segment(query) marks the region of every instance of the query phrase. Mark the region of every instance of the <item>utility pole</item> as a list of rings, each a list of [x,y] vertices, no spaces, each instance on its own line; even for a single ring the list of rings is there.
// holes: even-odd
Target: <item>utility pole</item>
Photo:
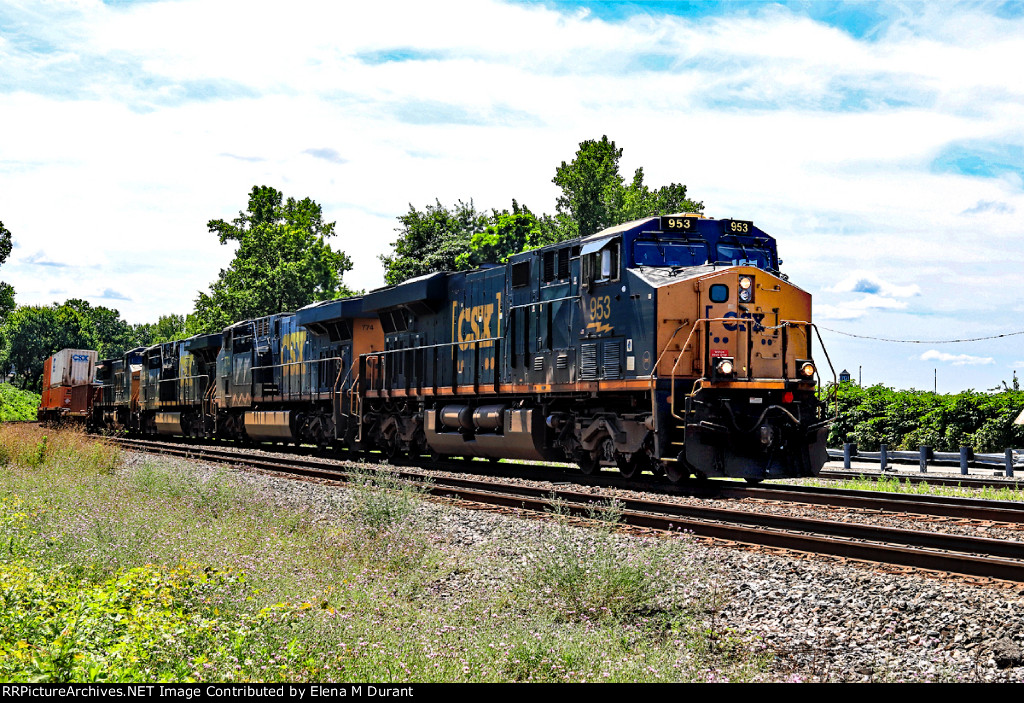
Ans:
[[[858,367],[858,385],[862,387],[862,367],[860,364]]]
[[[937,394],[937,368],[933,368],[934,374],[934,387],[933,392]]]

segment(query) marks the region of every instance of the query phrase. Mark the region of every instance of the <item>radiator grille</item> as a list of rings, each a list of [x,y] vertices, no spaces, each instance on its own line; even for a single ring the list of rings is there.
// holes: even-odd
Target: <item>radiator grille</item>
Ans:
[[[619,378],[621,375],[621,343],[608,341],[610,342],[605,342],[604,349],[604,374],[605,378]]]
[[[580,380],[596,380],[598,376],[598,359],[597,344],[583,344],[581,348]]]

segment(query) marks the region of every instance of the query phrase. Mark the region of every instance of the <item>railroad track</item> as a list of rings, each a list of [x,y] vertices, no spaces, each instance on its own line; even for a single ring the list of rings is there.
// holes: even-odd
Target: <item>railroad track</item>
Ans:
[[[613,471],[585,476],[567,464],[565,474],[552,478],[557,468],[529,463],[502,463],[451,460],[430,463],[428,468],[481,476],[489,480],[504,478],[565,483],[581,486],[642,492],[671,496],[680,496],[713,499],[756,499],[778,502],[828,506],[894,513],[908,513],[965,520],[1013,523],[1024,523],[1024,502],[1018,503],[980,499],[839,489],[781,483],[753,485],[727,480],[694,481],[677,484],[647,480],[626,480]],[[224,445],[192,444],[180,439],[126,440],[141,443],[145,446],[211,447],[208,451],[217,451],[216,447]],[[286,453],[302,456],[317,456],[317,450],[309,447],[286,447]],[[334,461],[356,460],[343,455],[327,457]],[[323,462],[312,462],[310,466],[323,466]],[[240,454],[226,449],[223,454]]]
[[[675,503],[662,500],[616,497],[622,505],[622,522],[629,526],[672,531],[685,530],[700,536],[747,544],[987,578],[1024,582],[1024,542],[1012,541],[904,529]],[[601,496],[565,487],[547,488],[505,483],[493,477],[486,478],[437,476],[415,468],[390,467],[390,471],[403,480],[424,484],[431,495],[537,512],[548,512],[555,500],[569,513],[582,516],[590,515]],[[343,465],[294,457],[281,458],[249,455],[206,446],[180,445],[119,438],[114,440],[130,449],[181,456],[330,481],[345,481],[349,477]],[[1024,523],[1024,509],[998,506],[959,506],[964,509],[983,510],[1005,522]],[[925,511],[927,503],[920,496],[899,496],[894,500],[897,512]],[[962,499],[943,499],[931,506],[944,512],[931,514],[948,515]],[[813,491],[790,491],[804,496],[802,502],[823,502],[826,494]],[[782,488],[755,488],[773,495],[772,500],[788,500]],[[748,495],[752,489],[737,486],[734,490]],[[857,496],[841,496],[852,501]]]

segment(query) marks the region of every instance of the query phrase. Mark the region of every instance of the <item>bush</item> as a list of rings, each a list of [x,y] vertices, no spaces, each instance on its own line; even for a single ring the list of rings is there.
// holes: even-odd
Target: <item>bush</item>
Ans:
[[[1024,446],[1024,426],[1012,424],[1024,407],[1024,391],[1009,388],[986,393],[969,390],[956,394],[939,394],[911,389],[900,391],[880,385],[864,388],[851,383],[841,383],[838,388],[839,418],[832,426],[828,440],[830,446],[839,446],[846,442],[855,442],[861,450],[876,451],[883,442],[891,449],[916,450],[919,445],[927,445],[938,451],[955,451],[961,446],[970,446],[979,452],[998,452],[1005,448]]]
[[[622,619],[632,614],[655,609],[658,597],[667,591],[668,580],[674,573],[674,564],[681,562],[676,545],[666,540],[638,549],[626,549],[614,532],[621,517],[621,504],[614,501],[593,506],[589,517],[600,522],[600,527],[583,535],[567,523],[568,513],[565,504],[553,499],[553,512],[559,525],[557,530],[549,531],[536,556],[526,580],[528,587],[536,590],[540,602],[547,606],[557,617],[572,620]]]
[[[37,417],[37,412],[41,399],[41,395],[28,391],[18,389],[7,383],[0,383],[0,422],[19,421],[34,421]]]

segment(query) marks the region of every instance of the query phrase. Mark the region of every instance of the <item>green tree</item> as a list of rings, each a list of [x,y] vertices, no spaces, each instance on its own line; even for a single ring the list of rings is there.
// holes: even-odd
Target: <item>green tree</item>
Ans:
[[[189,336],[186,329],[186,317],[183,315],[172,314],[170,315],[161,315],[156,323],[152,325],[150,345],[183,339]]]
[[[600,141],[588,140],[581,142],[573,160],[558,167],[552,182],[563,190],[556,203],[558,212],[568,215],[574,225],[578,236],[587,236],[615,224],[622,204],[623,180],[619,172],[619,161],[623,151],[604,135]]]
[[[95,349],[100,359],[116,358],[122,356],[125,351],[138,345],[138,339],[133,327],[120,317],[119,311],[101,306],[93,306],[87,301],[80,299],[70,299],[62,305],[75,309],[86,319],[92,340],[88,348]]]
[[[187,317],[194,317],[175,314],[161,315],[156,323],[146,323],[133,326],[136,339],[139,346],[149,346],[170,341],[185,339],[192,335],[188,332]]]
[[[922,444],[939,451],[955,451],[961,446],[970,446],[980,452],[1001,451],[1007,447],[1019,447],[1024,441],[1024,426],[1013,424],[1013,420],[1024,408],[1024,392],[1011,388],[995,392],[984,393],[968,390],[955,394],[937,394],[929,391],[909,390],[896,390],[879,384],[864,388],[852,383],[842,383],[838,385],[839,417],[831,427],[828,440],[830,446],[837,447],[846,442],[856,443],[861,450],[876,451],[882,443],[895,450],[915,450]]]
[[[469,244],[469,249],[456,257],[456,270],[472,269],[486,263],[505,263],[511,255],[557,241],[554,237],[553,228],[544,226],[543,220],[539,219],[524,206],[520,206],[517,201],[513,199],[511,212],[506,210],[494,212],[484,230],[473,235]]]
[[[465,203],[460,201],[450,210],[437,201],[435,205],[429,205],[421,212],[410,204],[408,213],[398,218],[402,226],[395,230],[400,233],[393,245],[393,254],[379,256],[385,267],[385,283],[391,285],[432,272],[458,270],[458,255],[468,251],[474,235],[484,232],[489,222],[488,215],[475,210],[473,202]]]
[[[0,281],[0,325],[15,307],[15,302],[14,297],[15,293],[14,289],[10,284]],[[12,233],[0,222],[0,266],[8,259],[13,247]]]
[[[623,151],[605,136],[598,140],[586,140],[580,143],[574,159],[568,163],[563,161],[552,180],[563,191],[557,200],[557,213],[564,218],[563,239],[572,236],[587,236],[608,227],[652,215],[681,212],[703,212],[703,203],[687,198],[685,185],[674,183],[653,190],[644,184],[643,168],[637,168],[630,184],[626,186],[619,172],[619,161]]]
[[[249,195],[248,208],[230,223],[220,219],[208,221],[209,232],[217,234],[221,244],[238,241],[238,249],[228,268],[222,270],[208,293],[199,293],[189,333],[216,332],[235,322],[280,312],[293,311],[313,302],[354,294],[342,282],[343,274],[352,269],[352,262],[344,252],[333,250],[326,240],[335,235],[335,223],[323,222],[321,206],[309,198],[285,200],[281,192],[269,186],[254,186]]]
[[[6,343],[4,350],[4,368],[12,368],[22,388],[29,388],[38,392],[41,388],[41,376],[46,358],[63,348],[91,349],[94,341],[91,319],[72,305],[55,304],[51,306],[20,306],[9,315],[4,326]]]

